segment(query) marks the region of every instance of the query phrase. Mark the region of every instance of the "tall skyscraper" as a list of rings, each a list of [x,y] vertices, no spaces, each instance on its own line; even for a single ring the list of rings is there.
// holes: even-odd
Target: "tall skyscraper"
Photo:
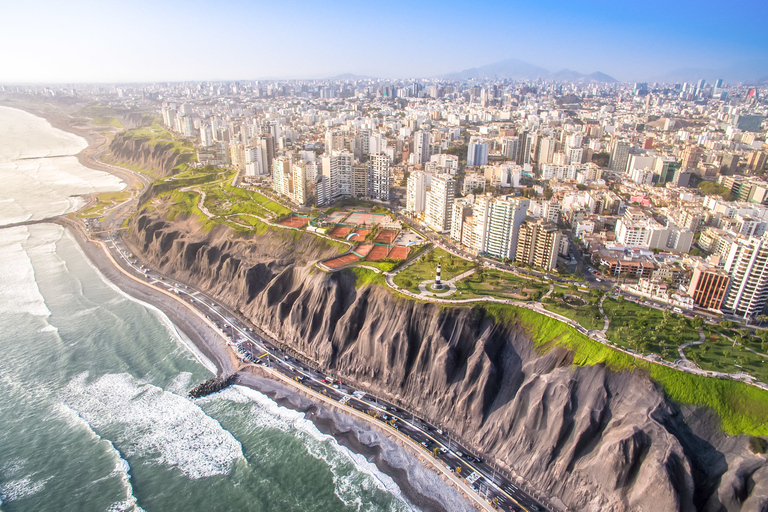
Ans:
[[[616,140],[612,145],[610,154],[609,163],[608,165],[611,170],[617,173],[623,173],[626,171],[630,153],[630,145],[627,141]]]
[[[384,201],[389,201],[391,184],[390,165],[389,159],[386,155],[380,154],[375,154],[370,156],[368,164],[368,197]]]
[[[555,225],[542,219],[536,220],[528,218],[520,226],[518,239],[514,258],[516,262],[550,271],[556,268],[558,252],[560,244],[561,233]]]
[[[467,153],[467,166],[476,166],[487,165],[488,159],[488,144],[480,141],[469,142]]]
[[[414,132],[413,139],[413,146],[412,153],[416,155],[417,164],[423,164],[429,161],[430,157],[430,142],[431,138],[429,132],[421,130]]]
[[[518,137],[517,153],[515,161],[519,165],[523,165],[530,162],[530,141],[531,135],[527,130],[520,133]]]
[[[426,193],[431,184],[431,174],[426,172],[418,171],[413,171],[408,178],[407,183],[406,210],[412,214],[420,213],[425,211],[426,203]]]
[[[353,157],[351,153],[347,151],[334,151],[328,156],[324,156],[322,160],[322,174],[327,177],[330,197],[329,201],[334,202],[343,198],[352,196],[352,175]]]
[[[456,181],[450,174],[444,173],[432,176],[430,190],[427,194],[426,203],[425,223],[432,229],[440,233],[447,233],[450,231],[452,208],[456,190]]]
[[[495,198],[491,200],[488,208],[486,238],[482,252],[497,258],[514,258],[517,243],[519,227],[525,219],[529,203],[529,199],[519,199],[509,196],[505,198]]]
[[[726,257],[725,270],[731,280],[723,306],[723,311],[748,319],[752,319],[762,312],[768,299],[768,239],[752,237],[748,239],[738,239],[733,242]]]

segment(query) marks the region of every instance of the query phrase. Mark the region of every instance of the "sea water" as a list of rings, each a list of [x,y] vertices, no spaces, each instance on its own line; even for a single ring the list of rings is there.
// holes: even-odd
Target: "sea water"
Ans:
[[[211,364],[189,350],[168,320],[155,309],[137,302],[106,281],[90,263],[72,237],[58,224],[37,224],[0,230],[0,510],[5,511],[303,511],[414,510],[391,479],[360,455],[352,453],[321,432],[300,413],[280,406],[259,392],[236,386],[203,399],[188,399],[187,390],[211,376]],[[77,202],[70,196],[94,192],[120,190],[124,184],[111,175],[81,167],[74,155],[86,146],[83,139],[53,128],[44,120],[17,110],[0,107],[0,225],[70,212]]]

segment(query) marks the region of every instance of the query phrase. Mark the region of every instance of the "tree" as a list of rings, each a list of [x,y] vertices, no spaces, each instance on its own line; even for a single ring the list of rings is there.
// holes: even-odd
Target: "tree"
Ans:
[[[696,317],[692,319],[691,323],[693,327],[697,330],[699,330],[703,327],[704,323],[703,319],[700,317]]]

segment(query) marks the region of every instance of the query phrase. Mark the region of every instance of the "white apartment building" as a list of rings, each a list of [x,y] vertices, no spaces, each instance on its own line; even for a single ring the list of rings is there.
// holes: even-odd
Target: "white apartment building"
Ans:
[[[446,172],[455,176],[458,171],[458,164],[459,160],[458,157],[459,156],[441,153],[430,156],[430,162],[434,163],[437,169],[437,172]]]
[[[328,202],[334,202],[343,198],[352,197],[352,184],[353,174],[352,169],[354,157],[349,151],[332,151],[330,156],[324,156],[322,160],[322,174],[327,177],[330,197]]]
[[[762,313],[768,299],[768,241],[765,237],[758,238],[752,237],[747,239],[739,238],[732,243],[725,260],[725,269],[731,278],[730,284],[723,305],[723,310],[728,313],[740,316],[746,319],[753,318]]]
[[[432,174],[420,171],[413,171],[410,175],[407,181],[406,210],[413,215],[425,211],[426,207],[426,197],[427,191],[431,184]]]
[[[381,154],[374,154],[370,156],[368,164],[368,197],[384,201],[389,201],[391,181],[390,166],[389,158],[385,155]]]
[[[455,196],[456,188],[456,180],[449,174],[443,173],[432,176],[430,189],[427,194],[426,203],[425,222],[427,226],[439,233],[448,233],[450,230],[452,207]]]
[[[529,204],[529,199],[520,199],[509,196],[505,198],[494,198],[490,203],[487,218],[486,238],[482,252],[496,258],[514,258],[518,235],[519,227],[526,218]]]

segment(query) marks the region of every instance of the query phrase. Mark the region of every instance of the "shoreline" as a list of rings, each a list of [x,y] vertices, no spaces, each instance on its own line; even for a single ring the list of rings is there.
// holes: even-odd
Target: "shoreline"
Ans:
[[[213,363],[222,375],[238,371],[238,383],[264,394],[279,405],[303,413],[322,433],[333,436],[336,441],[350,451],[361,455],[394,481],[410,504],[429,512],[452,511],[457,509],[455,499],[461,499],[464,509],[470,510],[478,508],[478,504],[457,485],[421,459],[422,454],[376,424],[358,419],[337,404],[326,404],[294,385],[289,386],[273,376],[264,374],[263,368],[249,366],[240,372],[240,364],[222,336],[211,327],[210,323],[188,308],[186,304],[175,297],[168,297],[144,283],[135,281],[122,273],[99,243],[90,240],[81,221],[70,218],[76,211],[65,215],[58,224],[67,230],[90,262],[104,278],[128,295],[155,308],[165,315],[175,328],[185,335],[205,357]],[[49,105],[51,112],[42,107],[14,101],[12,105],[0,100],[0,105],[21,110],[44,119],[53,127],[83,137],[89,145],[76,155],[79,163],[85,167],[117,176],[127,184],[125,190],[141,188],[146,182],[133,173],[111,166],[107,167],[94,160],[92,154],[105,149],[108,138],[99,132],[109,130],[74,125],[72,119],[55,111],[55,107]],[[433,496],[437,482],[433,479],[440,479],[444,487],[439,496]]]

